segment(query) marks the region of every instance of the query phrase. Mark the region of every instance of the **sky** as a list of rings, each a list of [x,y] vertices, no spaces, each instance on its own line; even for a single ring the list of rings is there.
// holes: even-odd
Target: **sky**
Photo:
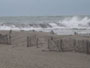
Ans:
[[[55,16],[59,15],[57,16],[62,15],[90,15],[90,0],[0,0],[0,16]]]

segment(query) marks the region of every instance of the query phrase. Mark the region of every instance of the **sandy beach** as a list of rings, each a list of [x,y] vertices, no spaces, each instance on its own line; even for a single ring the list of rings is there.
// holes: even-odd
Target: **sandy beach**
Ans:
[[[37,32],[31,32],[33,33],[24,31],[18,32],[14,32],[16,31],[12,32],[12,43],[11,45],[1,44],[0,45],[0,68],[90,68],[90,55],[82,53],[72,52],[61,52],[49,51],[45,48],[47,48],[47,44],[42,45],[42,43],[39,48],[35,47],[27,47],[27,42],[24,41],[27,39],[27,36],[31,36],[35,34],[37,34]],[[38,36],[44,36],[46,38],[49,36],[55,36],[57,35],[53,35],[49,33],[40,32],[39,31]],[[78,38],[78,36],[57,36],[57,38],[65,37],[66,38]],[[8,31],[0,31],[0,33],[4,34],[8,34]],[[44,48],[47,51],[43,51]],[[80,39],[82,39],[81,37]]]

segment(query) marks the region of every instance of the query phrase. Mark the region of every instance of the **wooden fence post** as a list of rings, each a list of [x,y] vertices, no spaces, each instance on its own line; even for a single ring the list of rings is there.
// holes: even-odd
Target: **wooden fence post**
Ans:
[[[9,44],[11,45],[11,34],[9,34],[8,43]]]
[[[50,39],[48,39],[48,49],[50,49]]]
[[[90,41],[88,41],[89,45],[88,43],[88,54],[90,54]]]
[[[73,43],[73,48],[74,50],[72,51],[76,51],[76,40],[74,38]]]
[[[31,42],[32,38],[30,37],[29,37],[29,45],[31,48],[32,44],[32,40]]]
[[[86,46],[85,40],[82,40],[83,51],[85,54]]]
[[[76,44],[77,42],[77,48],[76,46],[75,52],[79,52],[80,50],[79,49],[80,43],[79,45],[79,40],[77,40]]]
[[[37,37],[36,39],[36,46],[38,49],[38,43],[39,39]]]
[[[2,43],[3,44],[8,44],[7,39],[7,35],[2,35],[2,40],[3,38]]]
[[[11,33],[12,35],[12,30],[10,30],[9,33],[8,43],[11,45],[12,43],[12,39],[11,41],[12,38]]]
[[[27,37],[27,47],[29,47],[29,41],[30,43],[29,38],[29,37]]]
[[[88,45],[89,47],[89,42],[90,41],[86,40],[86,53],[89,54],[89,48]]]
[[[6,44],[9,44],[9,39],[7,34],[5,40],[6,38]]]
[[[60,42],[60,46],[62,53],[63,51],[63,40],[61,38]]]
[[[60,43],[58,39],[56,42],[56,43],[58,51],[60,52]]]

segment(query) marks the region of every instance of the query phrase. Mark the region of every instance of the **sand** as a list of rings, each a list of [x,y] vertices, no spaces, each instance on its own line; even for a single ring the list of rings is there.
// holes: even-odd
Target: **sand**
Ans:
[[[43,47],[38,48],[34,47],[28,47],[27,49],[26,44],[27,43],[22,44],[22,41],[25,40],[25,37],[30,34],[26,32],[16,32],[13,34],[13,44],[11,45],[6,45],[0,44],[0,68],[90,68],[90,55],[85,54],[81,53],[69,52],[55,52],[53,51],[51,52],[47,50],[48,51],[43,51]],[[17,42],[14,41],[16,39],[14,38],[19,38]],[[44,33],[40,34],[42,33],[38,34],[41,36],[42,35],[46,33]],[[23,36],[23,40],[20,40],[20,36],[22,38]]]

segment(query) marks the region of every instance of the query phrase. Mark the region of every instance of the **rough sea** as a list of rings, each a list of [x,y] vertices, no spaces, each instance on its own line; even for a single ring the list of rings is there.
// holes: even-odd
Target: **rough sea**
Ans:
[[[63,35],[70,35],[74,34],[74,32],[85,34],[89,34],[90,32],[90,16],[88,15],[84,16],[86,15],[82,15],[80,16],[9,16],[5,17],[4,15],[4,17],[0,17],[0,30],[13,30],[18,31],[23,30],[27,31],[32,30],[40,31],[49,32],[53,30],[56,34]]]

